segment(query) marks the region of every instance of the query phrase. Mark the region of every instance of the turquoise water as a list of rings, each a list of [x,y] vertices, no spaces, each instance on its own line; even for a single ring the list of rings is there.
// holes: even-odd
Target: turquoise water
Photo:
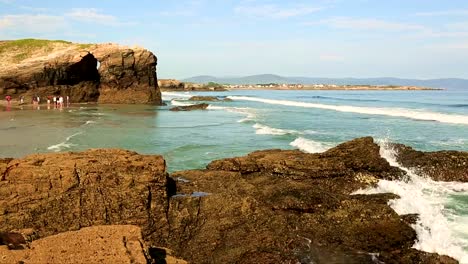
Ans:
[[[169,106],[162,107],[151,106],[91,105],[82,105],[60,110],[43,108],[39,110],[30,108],[16,111],[0,111],[0,157],[18,157],[37,152],[74,151],[92,148],[124,148],[147,154],[162,154],[166,159],[169,171],[186,169],[201,168],[214,159],[244,155],[254,150],[275,148],[288,149],[298,148],[308,152],[319,152],[356,137],[372,136],[381,142],[389,141],[402,143],[424,151],[445,150],[455,150],[468,151],[468,91],[268,91],[254,91],[243,90],[236,91],[209,93],[163,93],[163,98]],[[468,210],[466,203],[468,196],[468,185],[459,183],[448,186],[416,179],[411,182],[402,182],[395,186],[380,186],[382,190],[398,193],[405,188],[420,192],[423,201],[433,201],[422,210],[431,212],[427,217],[442,217],[448,229],[440,229],[425,222],[420,224],[434,233],[448,232],[443,245],[434,241],[442,239],[417,231],[421,242],[415,246],[421,249],[451,255],[462,261],[468,261]],[[208,111],[174,112],[167,110],[174,105],[190,104],[186,98],[196,94],[229,97],[233,102],[211,102]],[[401,212],[420,210],[411,206]]]

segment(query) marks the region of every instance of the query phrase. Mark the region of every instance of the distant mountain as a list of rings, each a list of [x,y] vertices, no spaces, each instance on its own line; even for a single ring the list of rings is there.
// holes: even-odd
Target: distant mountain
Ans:
[[[410,86],[418,86],[434,88],[453,89],[464,89],[468,90],[468,80],[455,78],[435,79],[424,80],[414,79],[404,79],[387,77],[377,78],[326,78],[304,77],[287,77],[271,74],[263,74],[259,75],[256,75],[240,77],[218,77],[203,75],[205,76],[196,76],[182,80],[185,82],[202,83],[214,82],[224,84],[254,84],[277,83],[293,84],[297,83],[304,84],[326,84],[349,85],[387,85]]]

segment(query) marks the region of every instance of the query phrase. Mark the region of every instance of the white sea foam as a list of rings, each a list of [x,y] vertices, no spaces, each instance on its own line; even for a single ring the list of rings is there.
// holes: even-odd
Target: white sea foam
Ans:
[[[448,114],[417,110],[400,108],[390,108],[368,107],[341,105],[332,105],[322,104],[303,102],[283,100],[279,100],[260,98],[241,96],[229,96],[230,99],[235,100],[252,101],[265,103],[269,104],[290,106],[310,108],[316,108],[344,112],[364,114],[375,115],[410,118],[411,119],[429,121],[436,121],[444,123],[459,124],[468,125],[468,116],[466,115]]]
[[[171,105],[176,106],[187,106],[194,105],[185,101],[186,102],[183,102],[176,100],[171,100]]]
[[[241,123],[253,121],[256,119],[257,115],[256,111],[254,109],[245,107],[228,107],[212,105],[209,105],[207,109],[214,110],[223,110],[234,113],[238,113],[246,115],[247,116],[243,118],[237,121],[237,122]]]
[[[171,100],[175,98],[189,98],[193,96],[187,93],[182,93],[166,92],[162,92],[161,95],[163,100]]]
[[[331,148],[332,146],[326,144],[301,137],[299,137],[289,144],[292,145],[290,146],[296,147],[302,151],[309,153],[320,153],[325,151]]]
[[[400,199],[390,200],[389,204],[399,215],[410,214],[419,214],[419,219],[416,224],[412,225],[417,234],[418,238],[413,247],[419,250],[451,256],[462,263],[468,263],[468,253],[462,248],[468,248],[468,239],[459,234],[458,230],[465,230],[466,224],[463,217],[453,215],[453,213],[446,209],[444,205],[448,203],[450,196],[462,193],[468,195],[468,183],[450,182],[437,182],[425,177],[418,175],[411,170],[402,166],[397,162],[395,151],[388,146],[387,142],[382,140],[380,153],[390,164],[403,170],[407,173],[408,178],[401,181],[396,181],[380,180],[376,188],[357,191],[355,194],[392,193],[399,195]]]
[[[90,120],[86,121],[84,125],[88,125],[98,123],[95,121]]]
[[[82,134],[82,132],[79,132],[67,137],[65,141],[57,144],[56,145],[52,145],[48,147],[48,150],[52,150],[55,152],[59,152],[65,149],[71,148],[72,147],[77,145],[69,142],[73,137],[74,137],[78,135]]]
[[[298,134],[299,132],[295,130],[290,130],[274,128],[264,125],[257,123],[252,126],[256,129],[256,134],[263,135],[279,135],[294,134]]]

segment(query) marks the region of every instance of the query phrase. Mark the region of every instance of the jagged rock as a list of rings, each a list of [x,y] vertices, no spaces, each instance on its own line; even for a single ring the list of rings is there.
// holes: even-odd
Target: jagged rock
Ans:
[[[148,249],[143,241],[140,228],[136,226],[126,225],[120,226],[97,226],[85,228],[78,231],[71,231],[62,233],[37,240],[32,242],[29,249],[13,251],[9,250],[5,247],[0,246],[0,263],[107,263],[125,263],[144,264],[151,263],[148,253]]]
[[[185,111],[202,110],[206,110],[209,105],[210,104],[202,103],[200,104],[191,105],[183,106],[177,106],[170,109],[168,110],[173,111]]]
[[[161,230],[167,227],[166,213],[168,205],[168,196],[167,192],[168,180],[164,158],[154,155],[139,155],[135,152],[111,149],[98,149],[77,153],[43,154],[30,155],[22,159],[10,160],[7,165],[0,167],[0,230],[7,231],[18,229],[34,228],[40,237],[78,229],[88,226],[110,224],[129,224],[141,226],[145,234]]]
[[[193,170],[173,173],[171,177],[185,180],[177,182],[177,195],[171,198],[169,216],[171,231],[166,239],[157,242],[166,245],[183,258],[198,263],[379,263],[419,263],[454,263],[453,259],[410,249],[416,238],[416,232],[388,206],[388,200],[398,198],[391,194],[367,195],[350,195],[356,190],[376,183],[362,179],[400,178],[404,172],[390,166],[379,154],[379,146],[370,138],[360,138],[340,145],[322,154],[308,154],[293,150],[271,150],[254,152],[246,156],[215,161],[209,164],[206,170]],[[208,261],[204,252],[210,252]]]
[[[0,70],[0,95],[5,94],[12,95],[14,99],[24,96],[26,101],[30,101],[31,96],[39,96],[43,98],[56,95],[69,96],[72,102],[126,103],[126,104],[139,103],[162,104],[160,91],[157,85],[156,69],[157,59],[155,55],[149,51],[141,48],[131,48],[114,44],[101,44],[91,45],[39,40],[20,40],[9,42],[2,42],[0,45],[10,45],[12,50],[5,51],[0,56],[3,60]],[[17,61],[11,59],[19,55],[26,55],[25,59]],[[14,43],[22,41],[28,41],[29,46],[22,44],[15,47]]]
[[[468,152],[448,151],[426,152],[417,151],[408,146],[400,144],[394,144],[393,146],[397,153],[397,161],[405,167],[413,169],[417,173],[427,176],[437,181],[449,181],[468,182]]]

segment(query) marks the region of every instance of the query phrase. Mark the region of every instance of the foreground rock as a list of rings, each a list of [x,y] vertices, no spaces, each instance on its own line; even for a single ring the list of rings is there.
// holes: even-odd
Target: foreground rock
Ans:
[[[146,264],[150,260],[148,248],[147,249],[141,235],[140,227],[128,226],[99,226],[84,228],[78,231],[65,232],[57,235],[51,236],[34,241],[30,244],[28,249],[11,251],[4,246],[0,246],[0,263],[102,263],[125,263]]]
[[[39,96],[44,103],[47,96],[69,96],[72,103],[81,102],[120,103],[130,104],[137,103],[162,104],[160,91],[157,85],[156,69],[157,59],[155,55],[149,51],[142,48],[133,48],[112,44],[78,44],[62,41],[54,41],[27,39],[26,40],[6,41],[0,43],[0,95],[11,95],[15,101],[21,96],[25,97],[25,102],[31,102],[33,96]]]
[[[400,217],[388,205],[388,200],[398,198],[391,194],[365,195],[351,195],[358,189],[371,186],[381,179],[399,179],[405,172],[391,166],[379,154],[379,147],[368,137],[344,143],[322,154],[308,154],[295,150],[270,150],[253,152],[247,156],[214,161],[203,170],[180,171],[171,175],[177,182],[172,181],[165,172],[165,163],[161,156],[139,155],[133,152],[120,150],[93,150],[77,153],[31,155],[21,159],[0,159],[0,231],[7,232],[29,228],[35,230],[35,239],[97,225],[135,225],[141,227],[143,240],[150,247],[148,251],[152,261],[160,260],[171,254],[194,263],[458,263],[453,259],[412,249],[417,234],[408,224],[416,216]],[[16,251],[7,251],[6,256],[14,255]]]
[[[171,176],[182,180],[177,183],[178,195],[171,199],[169,214],[170,233],[168,239],[159,242],[173,249],[180,256],[196,263],[404,263],[458,263],[451,258],[417,251],[411,248],[416,238],[416,232],[387,205],[388,200],[398,198],[392,194],[369,195],[352,195],[352,192],[375,183],[380,179],[400,178],[404,172],[390,166],[379,154],[379,148],[371,138],[361,138],[340,145],[322,154],[308,154],[297,151],[268,150],[255,152],[243,157],[215,161],[208,165],[206,170],[199,170],[176,172]],[[208,262],[205,251],[210,253]]]
[[[170,109],[168,110],[173,111],[185,111],[202,110],[206,110],[209,105],[210,104],[202,103],[200,104],[191,105],[183,106],[177,106]]]
[[[30,155],[22,159],[0,159],[0,230],[5,232],[13,230],[32,228],[42,237],[95,225],[112,225],[128,224],[140,226],[144,234],[167,228],[166,216],[168,204],[168,195],[167,191],[168,181],[164,159],[160,156],[139,155],[135,152],[107,149],[105,150],[89,150],[84,152],[74,153]]]

